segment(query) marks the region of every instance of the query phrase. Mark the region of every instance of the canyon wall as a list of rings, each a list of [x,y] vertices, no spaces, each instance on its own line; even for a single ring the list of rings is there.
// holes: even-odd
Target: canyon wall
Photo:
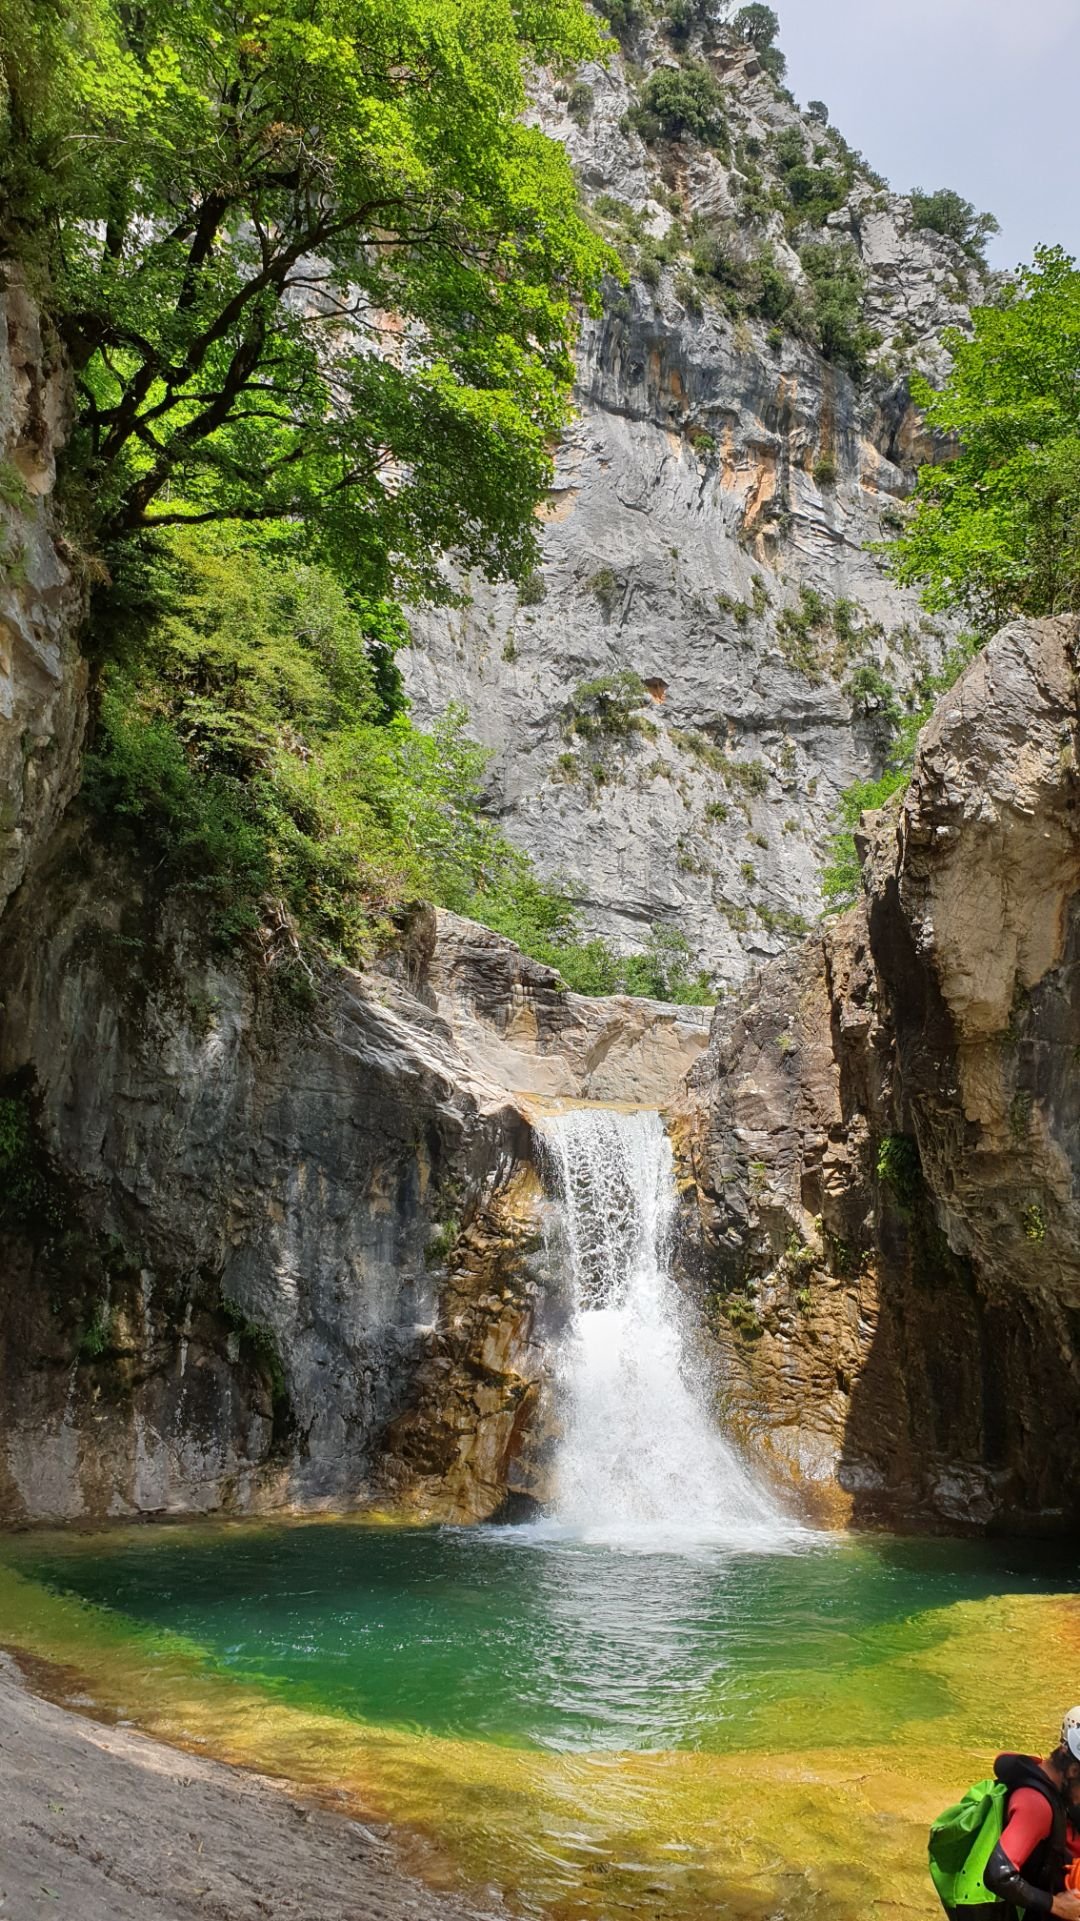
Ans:
[[[707,1300],[722,1354],[726,1418],[818,1512],[832,1519],[1047,1530],[1075,1524],[1078,1502],[1071,1472],[1071,1432],[1080,1408],[1080,1129],[1078,1125],[1080,858],[1076,621],[1058,620],[1008,626],[964,674],[923,732],[908,795],[866,823],[866,901],[758,975],[741,996],[718,1009],[709,1050],[690,1075],[690,1101],[678,1125],[687,1183],[682,1261]]]
[[[421,720],[460,702],[491,755],[489,806],[547,876],[566,876],[588,932],[637,950],[653,925],[676,926],[720,982],[731,984],[792,943],[821,912],[820,876],[838,796],[854,779],[878,775],[891,736],[887,703],[910,709],[951,641],[950,623],[928,621],[915,594],[898,589],[871,548],[896,530],[918,461],[934,454],[909,399],[909,371],[942,372],[941,330],[968,322],[968,303],[986,288],[981,270],[956,243],[917,227],[911,206],[857,161],[842,206],[793,233],[779,154],[786,139],[827,167],[841,164],[834,134],[800,112],[750,50],[725,33],[689,50],[716,78],[726,131],[721,143],[642,138],[632,119],[649,75],[675,66],[670,39],[645,25],[624,55],[585,70],[587,117],[552,76],[538,88],[538,117],[569,150],[599,223],[629,261],[629,283],[608,282],[603,315],[585,321],[579,341],[575,417],[557,449],[555,482],[542,514],[542,564],[524,592],[469,579],[460,607],[416,617],[406,683]],[[738,267],[761,257],[804,303],[810,287],[800,251],[808,242],[835,250],[861,279],[860,317],[870,343],[862,378],[797,330],[739,308],[738,290],[688,266],[714,245]],[[586,738],[578,727],[590,690],[628,672],[644,683],[646,702],[630,730]],[[656,255],[678,230],[688,251],[680,264]]]

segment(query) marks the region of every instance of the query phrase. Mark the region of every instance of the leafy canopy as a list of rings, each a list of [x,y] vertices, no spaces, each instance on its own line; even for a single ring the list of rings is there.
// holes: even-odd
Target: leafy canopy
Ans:
[[[954,365],[940,393],[920,381],[912,388],[930,426],[956,440],[955,456],[945,464],[920,469],[913,520],[892,548],[891,569],[904,584],[920,583],[927,607],[939,610],[960,608],[985,635],[1012,616],[1080,612],[1080,271],[1061,249],[1042,249],[998,306],[975,309],[971,338],[954,331],[945,337]]]
[[[6,88],[0,146],[5,242],[36,272],[79,373],[80,423],[74,458],[97,532],[107,541],[147,527],[223,520],[272,522],[308,559],[323,555],[365,595],[444,596],[440,552],[494,575],[527,573],[535,553],[531,510],[549,475],[548,441],[562,422],[569,387],[574,303],[592,300],[609,255],[580,215],[574,181],[563,150],[523,121],[525,64],[534,59],[576,61],[598,51],[602,33],[580,0],[257,0],[10,0],[0,16],[0,63]]]
[[[987,239],[1000,232],[1000,224],[992,213],[977,213],[975,207],[954,190],[943,188],[929,193],[921,189],[913,190],[910,197],[916,226],[934,231],[956,242],[976,260],[985,265],[985,248]]]

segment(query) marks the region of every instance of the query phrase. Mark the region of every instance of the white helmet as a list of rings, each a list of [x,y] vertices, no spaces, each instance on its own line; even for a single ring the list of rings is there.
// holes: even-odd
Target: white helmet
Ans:
[[[1070,1709],[1064,1716],[1060,1738],[1062,1746],[1067,1748],[1075,1759],[1080,1760],[1080,1705]]]

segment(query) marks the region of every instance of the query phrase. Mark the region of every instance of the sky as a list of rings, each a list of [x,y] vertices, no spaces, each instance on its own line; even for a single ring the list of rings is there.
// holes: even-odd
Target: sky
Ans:
[[[949,186],[1000,220],[1002,231],[987,249],[993,265],[1009,268],[1029,258],[1038,243],[1059,243],[1080,258],[1080,0],[771,0],[782,22],[779,43],[788,58],[788,84],[802,104],[813,97],[824,100],[838,129],[898,191]]]

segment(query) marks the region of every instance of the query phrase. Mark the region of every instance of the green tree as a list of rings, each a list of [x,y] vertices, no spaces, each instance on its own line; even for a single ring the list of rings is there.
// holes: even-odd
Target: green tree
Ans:
[[[1080,271],[1061,249],[1042,249],[999,305],[975,309],[971,337],[954,331],[944,337],[954,362],[940,393],[918,380],[912,389],[929,425],[953,444],[954,456],[942,465],[924,465],[919,472],[914,516],[891,550],[891,570],[902,583],[921,585],[926,606],[939,610],[960,608],[984,635],[1010,617],[1080,611]]]
[[[812,291],[812,322],[817,341],[825,357],[841,365],[857,380],[865,371],[867,355],[878,339],[862,320],[866,279],[857,254],[850,244],[812,243],[800,249],[800,259]]]
[[[689,134],[706,143],[722,138],[724,126],[721,110],[721,93],[709,70],[704,66],[692,65],[679,68],[661,67],[651,74],[641,92],[640,101],[632,116],[644,139],[652,139],[660,135],[673,140]]]
[[[753,0],[753,4],[743,6],[735,14],[733,23],[736,33],[761,53],[774,46],[779,30],[779,20],[773,9],[759,0]]]
[[[956,242],[976,260],[985,263],[986,239],[1000,232],[999,222],[992,213],[977,213],[974,206],[954,190],[943,188],[930,193],[920,189],[913,190],[910,197],[916,226],[936,232]]]
[[[576,302],[593,300],[608,254],[583,220],[564,152],[523,119],[525,66],[533,60],[577,61],[599,50],[600,30],[579,0],[121,0],[9,0],[0,19],[0,64],[7,93],[0,133],[0,178],[6,190],[2,239],[37,272],[79,376],[80,421],[72,459],[105,542],[151,527],[223,520],[273,522],[295,547],[326,556],[365,594],[445,595],[440,554],[497,575],[528,573],[536,549],[532,508],[550,473],[548,447],[565,414]]]

